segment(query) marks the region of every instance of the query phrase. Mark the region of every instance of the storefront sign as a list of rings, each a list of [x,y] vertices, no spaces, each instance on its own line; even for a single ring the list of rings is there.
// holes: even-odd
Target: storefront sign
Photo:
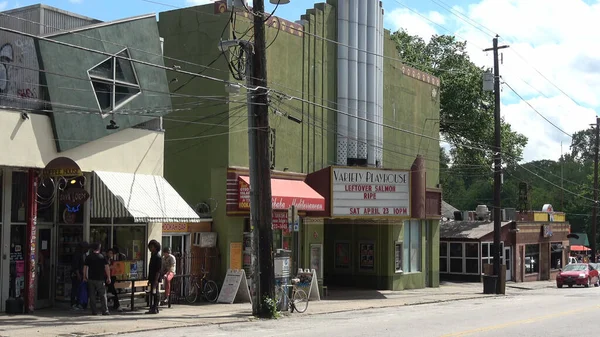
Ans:
[[[82,171],[75,161],[69,158],[65,157],[57,157],[48,163],[42,172],[42,177],[78,177],[83,175]]]
[[[325,207],[323,199],[309,198],[290,196],[278,196],[274,195],[272,198],[272,209],[277,210],[287,210],[294,205],[298,210],[309,211],[323,211]],[[239,178],[238,185],[239,196],[238,205],[239,209],[250,209],[250,185],[243,179]],[[293,195],[294,191],[290,191],[290,194]]]
[[[164,232],[175,233],[187,233],[188,231],[188,224],[186,223],[163,223],[162,226],[162,230],[164,234]]]
[[[332,216],[361,216],[384,217],[410,217],[410,175],[408,171],[397,171],[369,169],[332,168]]]
[[[273,211],[272,216],[272,229],[287,229],[288,227],[288,216],[287,212]]]
[[[81,205],[89,199],[90,195],[87,191],[81,188],[75,187],[70,187],[60,193],[59,198],[59,202],[65,204],[72,205],[70,206],[77,205]]]

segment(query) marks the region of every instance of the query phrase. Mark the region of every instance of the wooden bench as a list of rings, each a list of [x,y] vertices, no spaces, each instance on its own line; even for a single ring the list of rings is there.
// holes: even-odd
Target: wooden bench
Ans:
[[[135,302],[136,298],[143,299],[139,302],[145,303],[149,307],[149,297],[148,280],[116,280],[114,286],[118,293],[117,295],[120,300],[129,298],[130,302],[129,306],[132,312],[135,308]],[[164,294],[164,285],[160,282],[159,289],[159,293]]]

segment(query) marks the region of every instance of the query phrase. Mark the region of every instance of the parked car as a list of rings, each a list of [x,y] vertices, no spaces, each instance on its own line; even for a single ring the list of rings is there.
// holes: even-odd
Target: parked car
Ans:
[[[569,287],[573,287],[575,285],[580,285],[586,287],[588,287],[593,284],[597,287],[600,285],[600,279],[598,270],[591,264],[585,263],[573,263],[569,264],[559,271],[556,277],[557,288],[562,288],[564,284]]]

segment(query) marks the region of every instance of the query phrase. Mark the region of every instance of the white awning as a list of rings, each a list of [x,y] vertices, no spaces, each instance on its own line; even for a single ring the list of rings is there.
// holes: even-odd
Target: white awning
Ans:
[[[92,188],[91,213],[91,218],[123,218],[132,217],[136,223],[153,222],[157,223],[168,222],[199,222],[200,218],[196,213],[164,178],[159,176],[112,172],[94,171]]]

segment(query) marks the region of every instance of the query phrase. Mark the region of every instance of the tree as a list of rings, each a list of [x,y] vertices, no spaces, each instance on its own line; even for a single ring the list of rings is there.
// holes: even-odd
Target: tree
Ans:
[[[396,47],[400,57],[407,65],[411,66],[440,78],[441,83],[440,94],[440,131],[444,138],[452,144],[451,154],[453,164],[466,164],[472,167],[481,167],[479,173],[490,173],[493,157],[492,147],[494,139],[493,94],[482,90],[482,75],[485,69],[476,66],[470,59],[466,51],[466,42],[457,41],[454,36],[444,35],[434,35],[428,43],[418,36],[412,36],[402,29],[392,35],[392,40],[396,42]],[[521,134],[512,131],[510,125],[502,120],[502,151],[505,155],[503,161],[511,165],[521,160],[523,149],[527,142],[527,138]],[[466,184],[470,185],[474,179],[467,179]]]

